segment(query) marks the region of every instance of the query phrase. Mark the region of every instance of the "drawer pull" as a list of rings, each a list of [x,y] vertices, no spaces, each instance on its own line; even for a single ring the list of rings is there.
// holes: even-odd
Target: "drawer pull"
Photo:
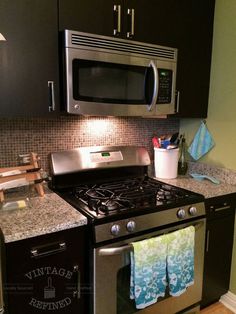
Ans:
[[[230,209],[230,206],[223,206],[225,207],[216,208],[215,211],[216,212],[223,210]]]
[[[65,242],[61,242],[59,243],[55,243],[45,246],[41,246],[36,248],[32,248],[30,252],[32,258],[37,258],[46,256],[55,254],[66,250],[66,244]]]

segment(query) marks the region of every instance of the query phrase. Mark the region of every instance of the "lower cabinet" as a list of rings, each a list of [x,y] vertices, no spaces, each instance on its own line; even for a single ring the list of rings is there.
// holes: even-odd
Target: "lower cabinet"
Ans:
[[[231,265],[234,231],[235,209],[235,197],[230,195],[206,199],[207,222],[206,227],[206,236],[205,255],[204,268],[203,291],[201,306],[203,308],[219,300],[222,295],[228,292],[229,288]]]
[[[82,226],[77,228],[19,241],[6,244],[6,284],[5,291],[7,296],[6,303],[7,314],[13,314],[32,313],[36,314],[41,313],[56,313],[87,314],[86,305],[86,285],[87,281],[86,276],[86,260],[87,256],[85,248],[85,239],[86,227]]]

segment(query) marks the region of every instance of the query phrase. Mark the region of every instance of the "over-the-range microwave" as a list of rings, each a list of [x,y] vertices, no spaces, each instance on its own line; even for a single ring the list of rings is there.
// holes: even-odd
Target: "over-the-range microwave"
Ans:
[[[64,100],[66,111],[70,114],[120,116],[137,116],[152,117],[175,113],[175,99],[177,56],[177,49],[116,38],[66,30],[64,31],[64,68],[63,72],[64,78]]]

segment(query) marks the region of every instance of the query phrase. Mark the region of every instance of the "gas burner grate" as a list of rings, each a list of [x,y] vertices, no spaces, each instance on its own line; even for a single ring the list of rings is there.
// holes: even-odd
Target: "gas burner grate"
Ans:
[[[159,205],[171,204],[175,205],[178,201],[190,196],[185,191],[147,177],[141,178],[127,179],[109,182],[105,182],[100,184],[82,185],[75,187],[73,194],[77,199],[87,206],[88,210],[94,213],[94,215],[107,215],[111,213],[118,212],[135,208],[156,207]]]

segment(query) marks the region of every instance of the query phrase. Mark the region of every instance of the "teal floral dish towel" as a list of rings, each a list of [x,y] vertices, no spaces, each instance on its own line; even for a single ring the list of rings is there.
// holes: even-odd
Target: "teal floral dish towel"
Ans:
[[[158,298],[164,296],[167,284],[166,277],[166,271],[167,241],[167,237],[164,235],[158,237],[152,238],[137,242],[132,243],[134,251],[135,252],[131,252],[131,266],[130,289],[130,298],[135,300],[137,310],[138,309],[142,309],[152,304],[156,303]]]
[[[194,250],[195,232],[195,228],[192,226],[186,228],[178,230],[167,235],[168,237],[167,267],[167,278],[169,286],[169,291],[170,295],[174,296],[178,296],[185,292],[187,287],[188,287],[194,283]]]

